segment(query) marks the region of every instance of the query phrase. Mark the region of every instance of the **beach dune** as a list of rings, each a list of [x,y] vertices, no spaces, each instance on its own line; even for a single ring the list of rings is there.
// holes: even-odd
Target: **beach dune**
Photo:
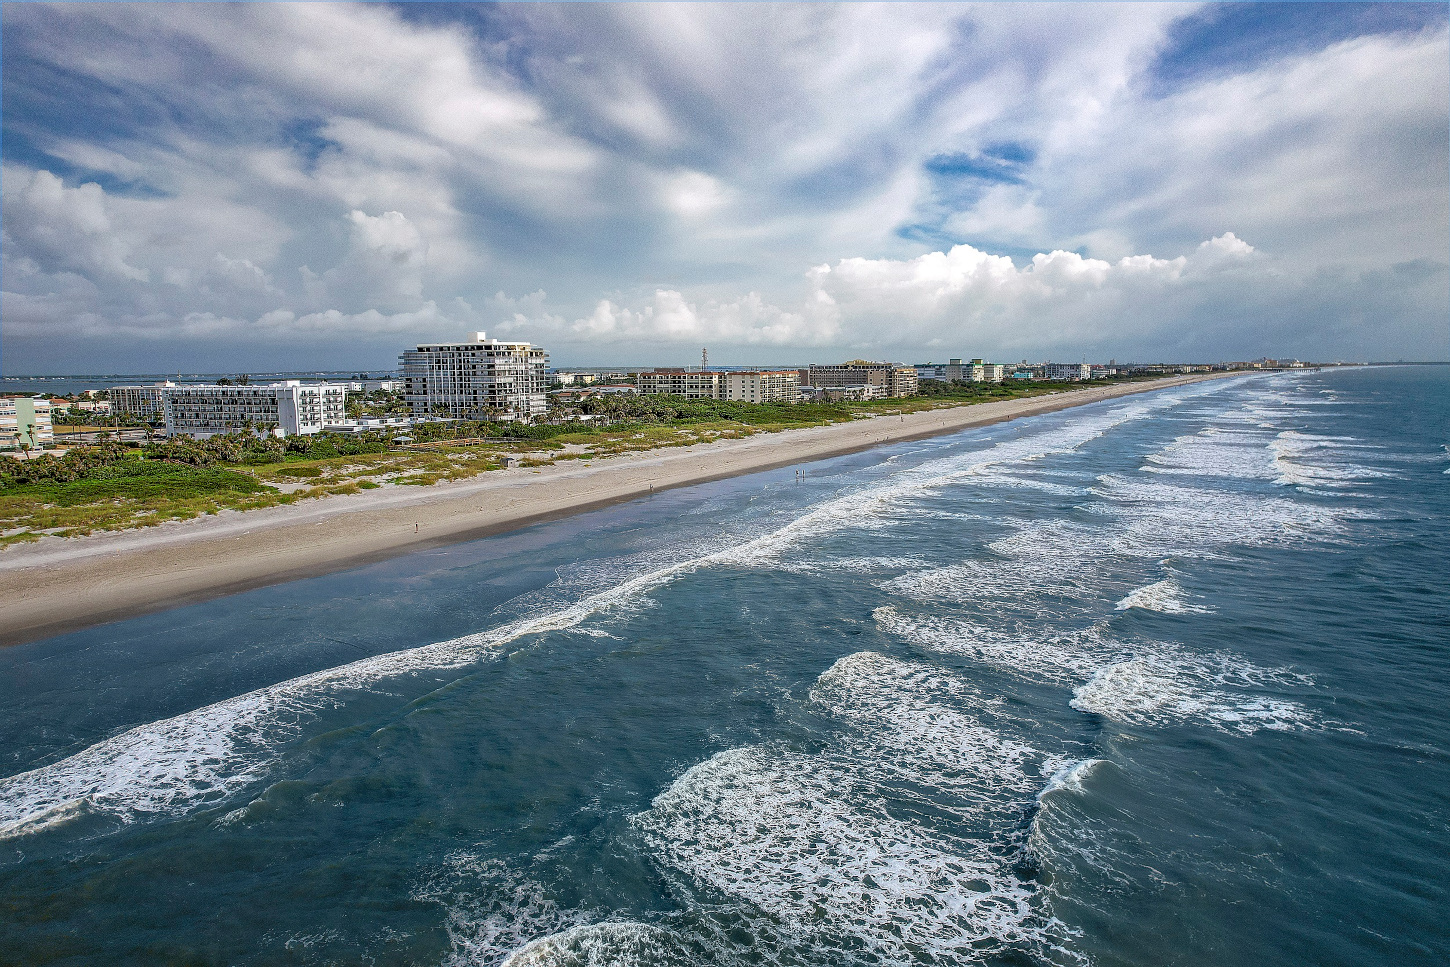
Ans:
[[[659,491],[860,451],[883,444],[932,436],[1211,378],[1203,375],[1069,391],[1028,399],[995,402],[859,420],[852,423],[760,434],[747,438],[625,455],[583,466],[573,464],[490,472],[472,479],[424,488],[395,487],[242,513],[233,512],[126,532],[65,539],[51,538],[0,552],[0,645],[11,645],[220,596],[341,570],[417,550],[482,537],[640,497]]]

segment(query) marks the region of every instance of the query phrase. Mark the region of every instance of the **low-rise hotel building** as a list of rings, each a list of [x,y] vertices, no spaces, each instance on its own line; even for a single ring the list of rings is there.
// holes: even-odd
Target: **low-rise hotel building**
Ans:
[[[134,417],[147,422],[164,419],[166,393],[177,386],[174,382],[167,381],[150,385],[129,385],[110,387],[109,394],[113,413],[119,417]]]
[[[825,365],[812,364],[808,369],[809,386],[825,389],[867,385],[878,387],[882,396],[903,397],[915,395],[917,391],[917,370],[912,367],[897,366],[891,363],[854,360],[843,364]]]
[[[1092,378],[1091,366],[1086,363],[1049,363],[1045,364],[1045,378],[1049,380],[1068,381],[1088,380]]]
[[[526,342],[506,342],[488,338],[481,330],[462,343],[421,344],[400,354],[405,399],[416,418],[443,415],[466,419],[529,421],[547,414],[548,356],[543,349]]]
[[[247,429],[270,429],[283,436],[320,433],[326,424],[341,423],[345,418],[346,384],[314,383],[289,380],[278,383],[254,385],[186,385],[167,388],[163,399],[167,435],[187,435],[200,438]]]
[[[53,443],[53,431],[51,419],[51,403],[48,399],[29,397],[0,397],[0,449],[11,450],[18,449],[23,451],[43,449]]]
[[[692,399],[723,399],[725,373],[713,371],[674,369],[657,369],[638,373],[637,386],[641,395],[674,395]]]
[[[795,403],[799,401],[799,373],[795,370],[761,371],[729,372],[724,374],[724,399],[728,400],[753,403],[765,403],[780,402]]]

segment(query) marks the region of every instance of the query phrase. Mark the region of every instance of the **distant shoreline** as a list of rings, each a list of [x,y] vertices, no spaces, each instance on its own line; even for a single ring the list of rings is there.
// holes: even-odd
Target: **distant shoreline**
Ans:
[[[1032,398],[983,403],[756,435],[742,439],[623,455],[588,466],[573,465],[493,472],[467,480],[421,488],[393,487],[279,507],[216,516],[117,533],[42,541],[10,548],[0,555],[0,574],[9,592],[0,598],[0,646],[13,645],[245,591],[344,570],[412,552],[485,537],[594,510],[658,492],[867,450],[881,445],[921,439],[1139,393],[1245,373],[1230,372],[1165,378],[1156,381],[1087,388]]]

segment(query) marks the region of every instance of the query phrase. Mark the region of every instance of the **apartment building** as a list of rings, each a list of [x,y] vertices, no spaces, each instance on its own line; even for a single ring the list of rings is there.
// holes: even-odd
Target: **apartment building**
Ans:
[[[942,364],[929,363],[915,364],[913,367],[917,375],[918,381],[927,380],[946,380],[946,367]]]
[[[488,338],[481,330],[462,343],[421,344],[400,354],[405,398],[415,417],[445,415],[466,419],[530,421],[547,413],[548,357],[546,351],[527,342],[507,342]]]
[[[133,417],[147,422],[164,419],[166,393],[177,386],[174,382],[167,381],[150,385],[129,385],[110,387],[109,394],[113,413],[119,417]]]
[[[646,395],[674,395],[694,399],[724,399],[724,373],[711,371],[675,369],[657,369],[649,372],[640,372],[637,377],[637,386],[640,393]]]
[[[917,391],[917,371],[912,367],[899,367],[892,363],[855,360],[841,364],[825,365],[812,364],[808,371],[810,386],[824,389],[866,385],[877,387],[885,396],[902,397],[915,395]]]
[[[1092,378],[1091,366],[1086,363],[1049,363],[1045,364],[1045,378],[1049,380],[1066,381],[1088,380]]]
[[[795,370],[732,372],[724,374],[724,399],[749,403],[798,402],[800,395],[799,373]]]
[[[345,418],[346,384],[287,382],[253,385],[187,385],[168,388],[163,396],[166,434],[204,437],[247,429],[273,428],[281,436],[318,433],[328,424],[341,423]]]
[[[0,397],[0,449],[38,450],[53,443],[53,431],[51,419],[51,403],[48,399],[28,397]]]

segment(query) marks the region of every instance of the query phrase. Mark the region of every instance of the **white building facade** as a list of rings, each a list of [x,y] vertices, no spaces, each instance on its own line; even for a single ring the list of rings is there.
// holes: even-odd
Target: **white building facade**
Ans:
[[[529,421],[547,414],[548,356],[543,349],[526,342],[505,342],[488,338],[480,330],[461,343],[421,344],[400,354],[405,398],[416,418],[442,414],[463,419]]]
[[[341,423],[345,418],[346,384],[288,382],[254,385],[192,385],[171,387],[165,390],[164,410],[167,435],[186,435],[200,438],[242,430],[273,430],[282,436],[320,433],[328,423]]]
[[[1066,381],[1088,380],[1092,378],[1091,366],[1086,363],[1047,363],[1045,367],[1045,378],[1049,380]]]
[[[133,417],[148,421],[165,419],[165,399],[168,391],[177,387],[174,382],[167,381],[150,385],[130,385],[111,387],[109,393],[113,413],[119,417]]]

